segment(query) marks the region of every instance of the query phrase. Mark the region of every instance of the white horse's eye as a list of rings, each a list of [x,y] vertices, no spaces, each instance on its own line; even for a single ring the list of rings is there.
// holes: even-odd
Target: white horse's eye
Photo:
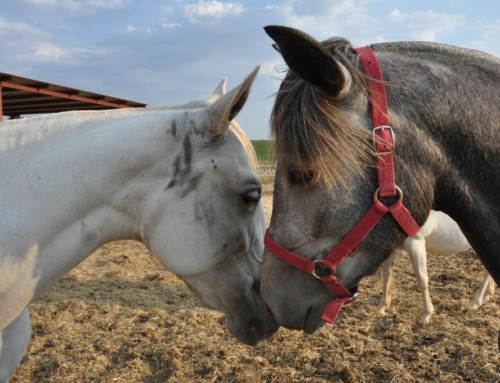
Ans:
[[[261,189],[259,188],[257,189],[253,189],[246,192],[241,195],[241,197],[244,203],[248,206],[254,206],[258,204],[261,198]]]

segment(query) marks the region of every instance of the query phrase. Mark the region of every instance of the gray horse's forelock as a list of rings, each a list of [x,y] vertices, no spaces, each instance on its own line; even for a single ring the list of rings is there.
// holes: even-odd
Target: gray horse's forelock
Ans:
[[[322,184],[335,191],[339,186],[348,187],[346,183],[346,174],[366,175],[366,167],[373,165],[373,153],[371,147],[371,136],[368,130],[347,115],[345,111],[325,95],[311,85],[298,78],[293,72],[289,71],[278,92],[270,120],[272,134],[275,139],[276,155],[281,175],[286,176],[290,170],[305,173],[312,171],[313,181]],[[349,69],[353,82],[361,92],[368,94],[364,73],[358,69],[358,58],[349,42],[341,38],[332,38],[323,43],[336,59]]]
[[[272,133],[275,139],[276,155],[279,160],[277,165],[280,169],[281,174],[285,176],[290,170],[305,173],[312,171],[313,181],[322,183],[330,189],[335,190],[340,186],[346,186],[345,178],[347,174],[354,174],[365,175],[367,166],[372,163],[373,159],[370,143],[371,137],[369,132],[353,120],[340,108],[324,96],[313,87],[289,73],[282,85],[278,94],[271,116],[271,125]]]

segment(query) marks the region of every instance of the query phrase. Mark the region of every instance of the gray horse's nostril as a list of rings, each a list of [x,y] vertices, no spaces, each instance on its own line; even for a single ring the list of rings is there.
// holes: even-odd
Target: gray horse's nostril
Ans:
[[[260,294],[260,287],[261,285],[260,280],[255,280],[252,285],[252,291],[255,291],[259,296]]]
[[[263,302],[263,308],[268,312],[275,323],[277,322],[276,318],[273,313],[273,312],[269,306],[267,305],[265,301],[261,301]],[[499,335],[499,340],[500,338],[500,333]],[[499,341],[500,343],[500,340]]]

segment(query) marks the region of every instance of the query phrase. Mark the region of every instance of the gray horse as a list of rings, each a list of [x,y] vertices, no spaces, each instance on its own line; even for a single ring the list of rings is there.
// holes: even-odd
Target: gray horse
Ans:
[[[371,44],[382,71],[387,95],[388,115],[395,138],[394,157],[395,179],[405,206],[419,226],[425,222],[431,209],[444,211],[456,221],[496,283],[500,283],[500,158],[500,60],[484,53],[440,44],[419,42]],[[268,233],[278,245],[307,260],[322,260],[351,230],[371,207],[377,186],[377,161],[372,144],[372,112],[366,75],[361,66],[359,56],[349,42],[343,39],[331,39],[321,43],[303,32],[287,27],[271,26],[265,28],[290,68],[277,94],[271,117],[272,132],[275,138],[277,162],[273,212]],[[333,295],[320,281],[284,262],[269,250],[265,252],[261,294],[279,325],[312,333],[322,324],[322,314]],[[390,214],[384,216],[358,247],[335,268],[331,267],[332,278],[354,293],[361,278],[374,273],[395,247],[402,243],[406,235]],[[388,206],[393,200],[384,201]]]

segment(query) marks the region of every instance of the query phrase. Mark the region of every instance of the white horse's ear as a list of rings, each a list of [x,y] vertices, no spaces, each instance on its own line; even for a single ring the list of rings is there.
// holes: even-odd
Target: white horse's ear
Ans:
[[[213,136],[218,136],[224,133],[229,127],[230,122],[235,118],[245,104],[249,94],[251,86],[259,70],[260,66],[257,66],[245,79],[242,83],[218,99],[206,110],[210,123],[210,129]]]
[[[226,86],[227,80],[225,77],[219,84],[213,92],[212,95],[206,100],[211,104],[212,104],[220,98],[226,94]]]

